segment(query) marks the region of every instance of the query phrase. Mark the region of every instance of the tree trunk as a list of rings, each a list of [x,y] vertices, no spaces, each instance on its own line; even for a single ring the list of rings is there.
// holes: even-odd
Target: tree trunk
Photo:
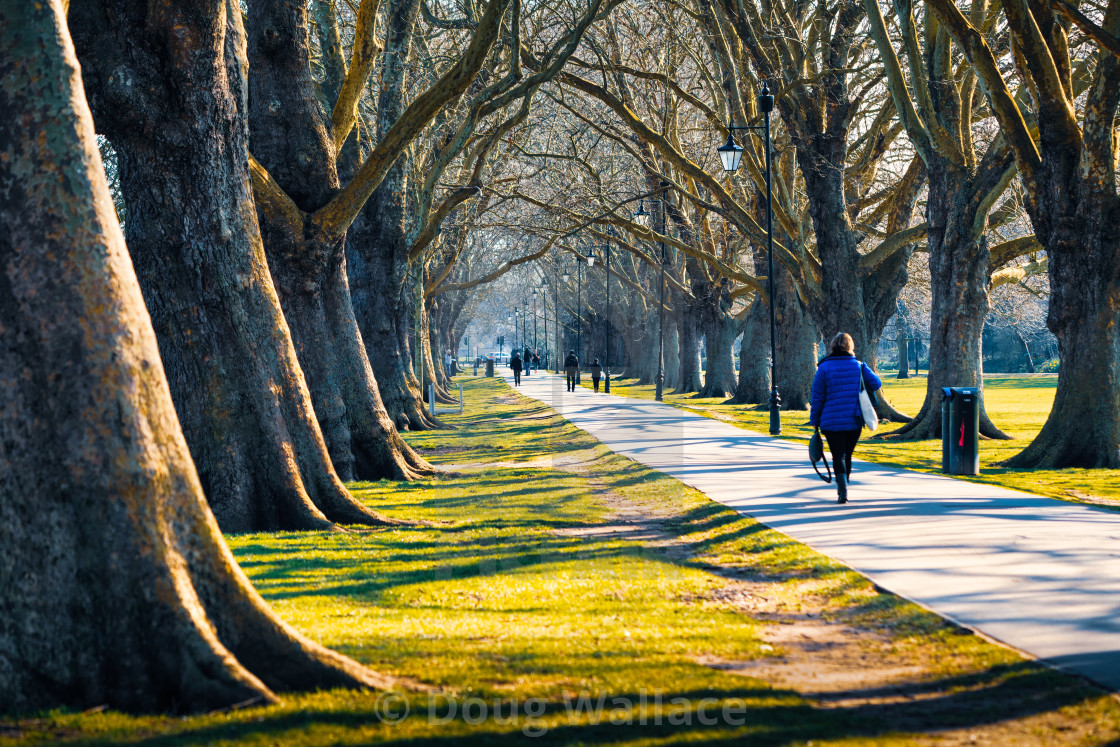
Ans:
[[[985,235],[976,229],[976,200],[970,199],[975,191],[971,174],[955,167],[939,155],[930,155],[927,213],[932,306],[931,313],[929,367],[925,400],[919,412],[909,424],[887,436],[916,440],[941,438],[941,419],[942,387],[961,386],[983,388],[981,339],[983,327],[989,308],[990,256]],[[990,438],[1010,439],[987,416],[981,396],[980,433]]]
[[[347,258],[351,263],[355,310],[371,364],[374,369],[387,411],[398,426],[412,430],[427,430],[440,426],[426,413],[419,381],[413,373],[409,339],[415,314],[413,290],[406,260],[407,252],[403,232],[392,232],[383,222],[387,220],[382,190],[392,187],[400,173],[395,166],[380,188],[376,191],[351,228],[347,245]]]
[[[897,379],[909,379],[909,364],[908,339],[901,327],[898,332],[896,341],[897,345],[898,367]]]
[[[696,397],[728,397],[735,391],[737,382],[733,359],[733,345],[742,327],[730,313],[732,303],[730,293],[725,283],[705,282],[701,284],[694,284],[694,292],[699,291],[700,324],[704,337],[707,356],[704,385]]]
[[[0,324],[6,344],[0,347],[0,571],[0,702],[8,712],[105,705],[131,711],[205,711],[248,702],[275,703],[277,690],[388,685],[392,682],[304,638],[274,616],[237,566],[207,505],[176,416],[151,325],[113,208],[60,2],[0,5],[0,225]],[[176,30],[220,58],[227,4],[216,0],[203,13],[198,4],[181,16],[169,2],[160,4]]]
[[[1040,433],[1025,450],[1004,463],[1015,468],[1120,468],[1120,333],[1120,238],[1115,229],[1120,216],[1120,202],[1114,194],[1098,192],[1099,184],[1074,182],[1077,171],[1070,167],[1066,183],[1058,178],[1060,173],[1051,165],[1047,203],[1033,209],[1032,222],[1049,258],[1051,294],[1047,325],[1058,339],[1060,365],[1057,390],[1050,414]]]
[[[430,416],[424,406],[425,393],[419,376],[423,373],[413,367],[413,345],[419,345],[419,340],[413,340],[417,302],[415,273],[423,271],[418,267],[410,267],[409,255],[408,194],[409,187],[403,156],[390,170],[352,225],[346,254],[352,263],[357,319],[390,417],[402,428],[422,431],[444,426]],[[419,0],[401,0],[392,4],[388,16],[378,98],[378,136],[384,136],[403,113],[412,39],[419,12]]]
[[[785,296],[779,295],[778,336],[778,348],[780,353],[776,367],[782,410],[808,410],[811,397],[812,384],[817,365],[816,345],[819,335],[815,324],[795,293]]]
[[[761,296],[756,296],[747,313],[739,355],[739,375],[735,393],[729,402],[735,404],[760,404],[769,402],[770,394],[770,370],[768,361],[769,341],[769,314],[767,306]]]
[[[1022,348],[1024,355],[1024,362],[1028,373],[1033,374],[1036,370],[1032,355],[1026,339],[1017,325],[1013,325],[1013,331]]]
[[[313,212],[327,203],[339,187],[334,151],[311,77],[306,5],[276,0],[254,0],[249,6],[250,112],[249,121],[253,153],[300,212],[296,221],[291,214],[267,207],[272,199],[258,199],[258,212],[269,265],[310,389],[314,407],[336,470],[343,479],[410,479],[436,471],[402,441],[383,404],[353,311],[347,274],[344,236],[324,235],[310,218]]]
[[[807,141],[794,130],[799,169],[805,182],[808,205],[822,268],[821,294],[810,301],[810,312],[827,341],[839,332],[846,332],[854,339],[856,356],[873,368],[876,362],[878,341],[886,324],[895,312],[898,294],[907,282],[907,264],[912,251],[898,251],[890,258],[869,268],[860,268],[859,236],[852,228],[844,190],[844,168],[847,149],[846,130],[833,123],[830,130]],[[885,396],[879,396],[879,416],[894,422],[908,422],[910,418],[893,407]],[[901,204],[892,220],[895,228],[904,228],[917,193],[915,189]]]
[[[664,357],[664,370],[665,376],[664,391],[674,391],[681,385],[680,340],[680,333],[677,321],[678,314],[666,312],[666,323]]]
[[[100,2],[77,0],[71,11],[97,121],[118,150],[122,191],[129,208],[128,243],[154,323],[177,411],[214,514],[225,531],[319,529],[331,522],[383,523],[383,518],[365,510],[349,495],[332,466],[265,262],[256,217],[243,208],[253,202],[248,187],[249,163],[245,156],[244,35],[239,12],[228,21],[211,59],[196,58],[187,66],[168,18],[139,16],[132,1]],[[185,132],[184,121],[197,123]]]
[[[144,17],[135,11],[136,0],[113,2],[75,0],[70,11],[89,95],[100,128],[117,149],[122,188],[129,212],[127,231],[130,251],[154,324],[177,412],[212,509],[224,531],[324,528],[332,521],[368,523],[378,518],[359,510],[332,467],[265,261],[249,191],[244,106],[244,34],[238,14],[206,33],[225,35],[211,38],[214,56],[185,63],[168,18]],[[171,85],[178,94],[149,95]],[[197,123],[186,130],[181,122]]]
[[[627,371],[627,375],[637,379],[636,385],[650,385],[655,383],[658,367],[659,343],[659,319],[656,306],[646,308],[638,312],[640,320],[626,337],[628,355],[631,365]]]
[[[701,368],[700,355],[700,337],[695,305],[687,301],[680,293],[676,297],[678,341],[678,380],[674,393],[683,394],[700,392],[702,386],[700,372]]]

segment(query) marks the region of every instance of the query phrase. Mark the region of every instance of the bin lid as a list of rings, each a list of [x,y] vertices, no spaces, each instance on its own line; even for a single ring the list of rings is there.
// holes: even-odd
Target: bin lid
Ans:
[[[943,400],[947,399],[951,399],[953,395],[953,390],[949,387],[942,387]]]
[[[979,392],[979,387],[951,387],[951,396],[977,396]]]

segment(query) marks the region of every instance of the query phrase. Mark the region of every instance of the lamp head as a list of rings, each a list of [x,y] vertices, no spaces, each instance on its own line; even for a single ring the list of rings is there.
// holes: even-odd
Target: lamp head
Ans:
[[[647,226],[651,215],[644,207],[644,197],[640,202],[638,210],[633,215],[635,221],[640,225]]]
[[[727,141],[724,145],[717,148],[717,152],[721,160],[725,172],[732,173],[738,170],[744,149],[734,142],[733,131],[729,129]]]
[[[757,97],[757,101],[760,111],[767,113],[772,111],[774,107],[774,98],[769,88],[768,84],[764,83],[762,88]]]

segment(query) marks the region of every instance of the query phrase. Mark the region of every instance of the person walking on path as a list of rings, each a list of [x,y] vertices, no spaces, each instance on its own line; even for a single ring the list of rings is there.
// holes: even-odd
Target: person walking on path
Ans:
[[[573,350],[570,350],[564,362],[566,374],[567,390],[573,393],[578,380],[579,368],[579,361]]]
[[[514,375],[515,386],[519,386],[523,367],[522,361],[518,353],[514,352],[509,365],[513,371]]]
[[[598,359],[596,358],[590,367],[594,391],[597,393],[599,392],[599,386],[602,373],[602,367]]]
[[[532,363],[534,370],[540,371],[540,364],[541,360],[538,352],[534,350],[532,358]]]
[[[830,341],[830,354],[819,362],[812,386],[810,424],[820,429],[828,443],[832,456],[838,494],[838,503],[847,503],[847,490],[851,469],[851,458],[864,426],[859,400],[860,381],[870,393],[880,389],[883,383],[869,367],[854,357],[854,342],[850,335],[840,332]]]

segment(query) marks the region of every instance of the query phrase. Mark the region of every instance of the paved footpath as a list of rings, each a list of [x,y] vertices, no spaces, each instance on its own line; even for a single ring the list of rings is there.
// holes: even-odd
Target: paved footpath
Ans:
[[[545,403],[616,451],[665,473],[863,573],[876,584],[1060,668],[1078,673],[1120,692],[1120,513],[941,476],[920,473],[854,460],[849,504],[837,505],[834,485],[819,481],[808,462],[806,446],[775,439],[656,402],[592,393],[584,388],[568,394],[562,377],[540,372],[522,379],[521,393]]]

